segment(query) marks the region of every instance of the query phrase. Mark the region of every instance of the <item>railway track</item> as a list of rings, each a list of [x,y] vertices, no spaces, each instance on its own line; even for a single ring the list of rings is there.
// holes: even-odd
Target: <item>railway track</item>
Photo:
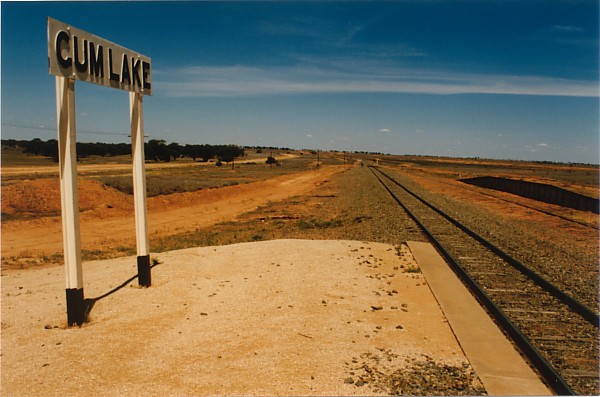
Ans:
[[[407,188],[395,178],[376,167],[370,167],[373,174],[424,232],[482,304],[554,391],[559,395],[574,394],[599,395],[600,390],[598,375],[598,312],[587,307],[531,269],[517,260]]]

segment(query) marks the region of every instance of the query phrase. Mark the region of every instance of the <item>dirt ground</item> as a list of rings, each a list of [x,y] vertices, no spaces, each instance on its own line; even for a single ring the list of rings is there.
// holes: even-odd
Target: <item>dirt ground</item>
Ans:
[[[101,297],[92,309],[91,322],[80,328],[65,328],[64,269],[61,265],[62,242],[59,187],[56,175],[45,179],[24,180],[2,187],[2,395],[93,395],[215,395],[369,395],[390,392],[374,383],[358,385],[369,370],[384,377],[418,361],[460,367],[468,376],[470,369],[421,274],[399,270],[416,267],[410,254],[392,245],[354,241],[320,241],[280,240],[152,254],[162,263],[153,269],[153,288],[140,290],[133,281],[112,294],[102,296],[136,273],[134,256],[84,263],[86,298]],[[221,222],[237,222],[247,217],[256,218],[255,209],[276,203],[290,210],[290,202],[306,211],[321,211],[324,200],[344,204],[342,195],[327,182],[339,179],[352,166],[323,166],[318,169],[277,177],[266,181],[148,198],[150,239],[178,235],[214,227]],[[91,179],[79,178],[82,248],[84,252],[103,251],[126,255],[135,243],[133,198]],[[457,182],[414,176],[426,188],[487,206],[494,205],[511,219],[540,216],[521,206],[506,207],[484,195],[473,195]],[[322,221],[364,227],[373,217],[350,213],[343,219],[347,206],[331,204]],[[281,210],[272,219],[267,216],[263,224],[289,222],[275,218],[289,213]],[[321,225],[309,230],[318,234],[338,229]],[[597,217],[582,221],[598,223]]]
[[[63,269],[59,267],[8,271],[2,276],[2,396],[173,395],[371,395],[390,394],[383,379],[419,363],[417,377],[425,365],[445,371],[453,369],[452,381],[437,381],[433,375],[424,384],[474,395],[483,391],[438,305],[407,247],[356,241],[277,240],[217,247],[195,248],[158,254],[159,264],[152,269],[153,287],[140,289],[135,280],[110,293],[118,285],[136,273],[135,257],[89,262],[84,265],[85,294],[87,298],[97,298],[88,322],[79,328],[66,328]]]
[[[239,215],[271,202],[303,194],[325,182],[335,174],[344,170],[346,166],[324,166],[314,170],[279,177],[265,181],[220,188],[152,197],[147,199],[149,226],[149,234],[151,238],[171,235],[212,225],[227,220],[233,220]],[[25,267],[33,265],[43,265],[49,257],[59,255],[62,251],[62,226],[60,214],[60,190],[57,178],[28,180],[2,187],[2,213],[6,215],[2,225],[2,255],[3,267]],[[82,250],[88,252],[112,250],[117,252],[135,244],[135,229],[133,197],[117,191],[96,181],[79,178],[79,195]],[[25,210],[36,217],[10,220],[10,215],[18,213],[22,216]]]
[[[290,174],[264,181],[193,192],[162,195],[148,198],[149,230],[151,242],[170,236],[181,235],[209,228],[221,222],[235,222],[239,216],[269,204],[307,194],[313,189],[320,187],[350,166],[326,166],[296,174]],[[2,175],[20,176],[20,181],[2,186],[2,268],[21,268],[51,264],[59,266],[62,262],[62,243],[59,184],[57,176],[48,174],[48,178],[24,179],[33,172],[31,167],[11,167],[2,169]],[[127,168],[128,164],[85,164],[80,167],[79,190],[82,250],[84,258],[91,259],[135,254],[135,231],[133,197],[88,177],[96,173],[111,171],[105,167]],[[490,191],[474,195],[472,189],[454,178],[436,177],[450,171],[443,168],[425,171],[411,166],[411,178],[427,189],[461,200],[475,203],[512,219],[527,219],[549,224],[549,228],[564,227],[558,217],[553,220],[534,208],[598,227],[599,218],[594,214],[546,204],[500,192]],[[574,240],[574,244],[584,244],[583,249],[589,249],[589,232],[573,230],[573,234],[582,235]],[[56,173],[56,167],[35,167],[36,174],[47,172]],[[149,168],[178,167],[182,164],[151,164]]]

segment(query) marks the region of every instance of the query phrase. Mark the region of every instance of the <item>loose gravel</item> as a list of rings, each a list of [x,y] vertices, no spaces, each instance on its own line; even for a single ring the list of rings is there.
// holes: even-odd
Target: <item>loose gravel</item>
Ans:
[[[345,383],[353,384],[357,387],[366,389],[364,394],[381,393],[388,395],[487,395],[486,390],[468,363],[464,363],[460,367],[437,362],[426,354],[419,358],[407,358],[404,366],[390,365],[392,363],[397,363],[398,356],[390,350],[379,349],[377,353],[365,352],[358,357],[354,357],[351,364],[347,364],[348,370],[352,376],[345,379]]]

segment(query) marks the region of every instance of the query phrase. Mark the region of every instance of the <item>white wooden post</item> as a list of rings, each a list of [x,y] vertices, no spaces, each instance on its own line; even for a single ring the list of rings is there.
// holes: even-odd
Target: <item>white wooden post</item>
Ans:
[[[83,281],[81,257],[80,230],[77,172],[75,106],[75,80],[56,75],[57,121],[59,157],[62,220],[65,272],[66,270],[66,286],[67,318],[69,327],[74,324],[80,325],[85,321],[86,313],[83,290]]]
[[[137,252],[138,276],[138,282],[140,286],[149,287],[151,283],[148,231],[147,220],[146,190],[144,143],[143,109],[142,105],[143,97],[141,93],[130,92],[130,108],[131,130],[133,161],[133,182],[136,228]]]

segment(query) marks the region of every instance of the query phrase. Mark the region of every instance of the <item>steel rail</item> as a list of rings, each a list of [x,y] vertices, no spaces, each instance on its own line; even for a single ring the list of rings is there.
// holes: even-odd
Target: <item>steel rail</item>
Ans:
[[[505,252],[485,238],[470,229],[438,208],[429,203],[379,169],[377,170],[393,183],[400,187],[427,206],[445,218],[505,261],[531,279],[537,284],[563,303],[570,307],[572,311],[578,314],[598,329],[600,323],[600,319],[597,313],[580,302],[570,295],[561,290],[542,276]]]
[[[575,395],[575,393],[556,370],[537,350],[504,313],[491,299],[479,284],[474,280],[470,276],[466,271],[433,235],[417,217],[411,212],[372,169],[376,167],[370,167],[373,174],[392,197],[406,212],[430,240],[438,251],[450,265],[455,272],[490,313],[496,321],[509,336],[531,363],[538,371],[542,377],[555,392],[560,395]],[[378,169],[381,174],[393,181],[390,177]]]

